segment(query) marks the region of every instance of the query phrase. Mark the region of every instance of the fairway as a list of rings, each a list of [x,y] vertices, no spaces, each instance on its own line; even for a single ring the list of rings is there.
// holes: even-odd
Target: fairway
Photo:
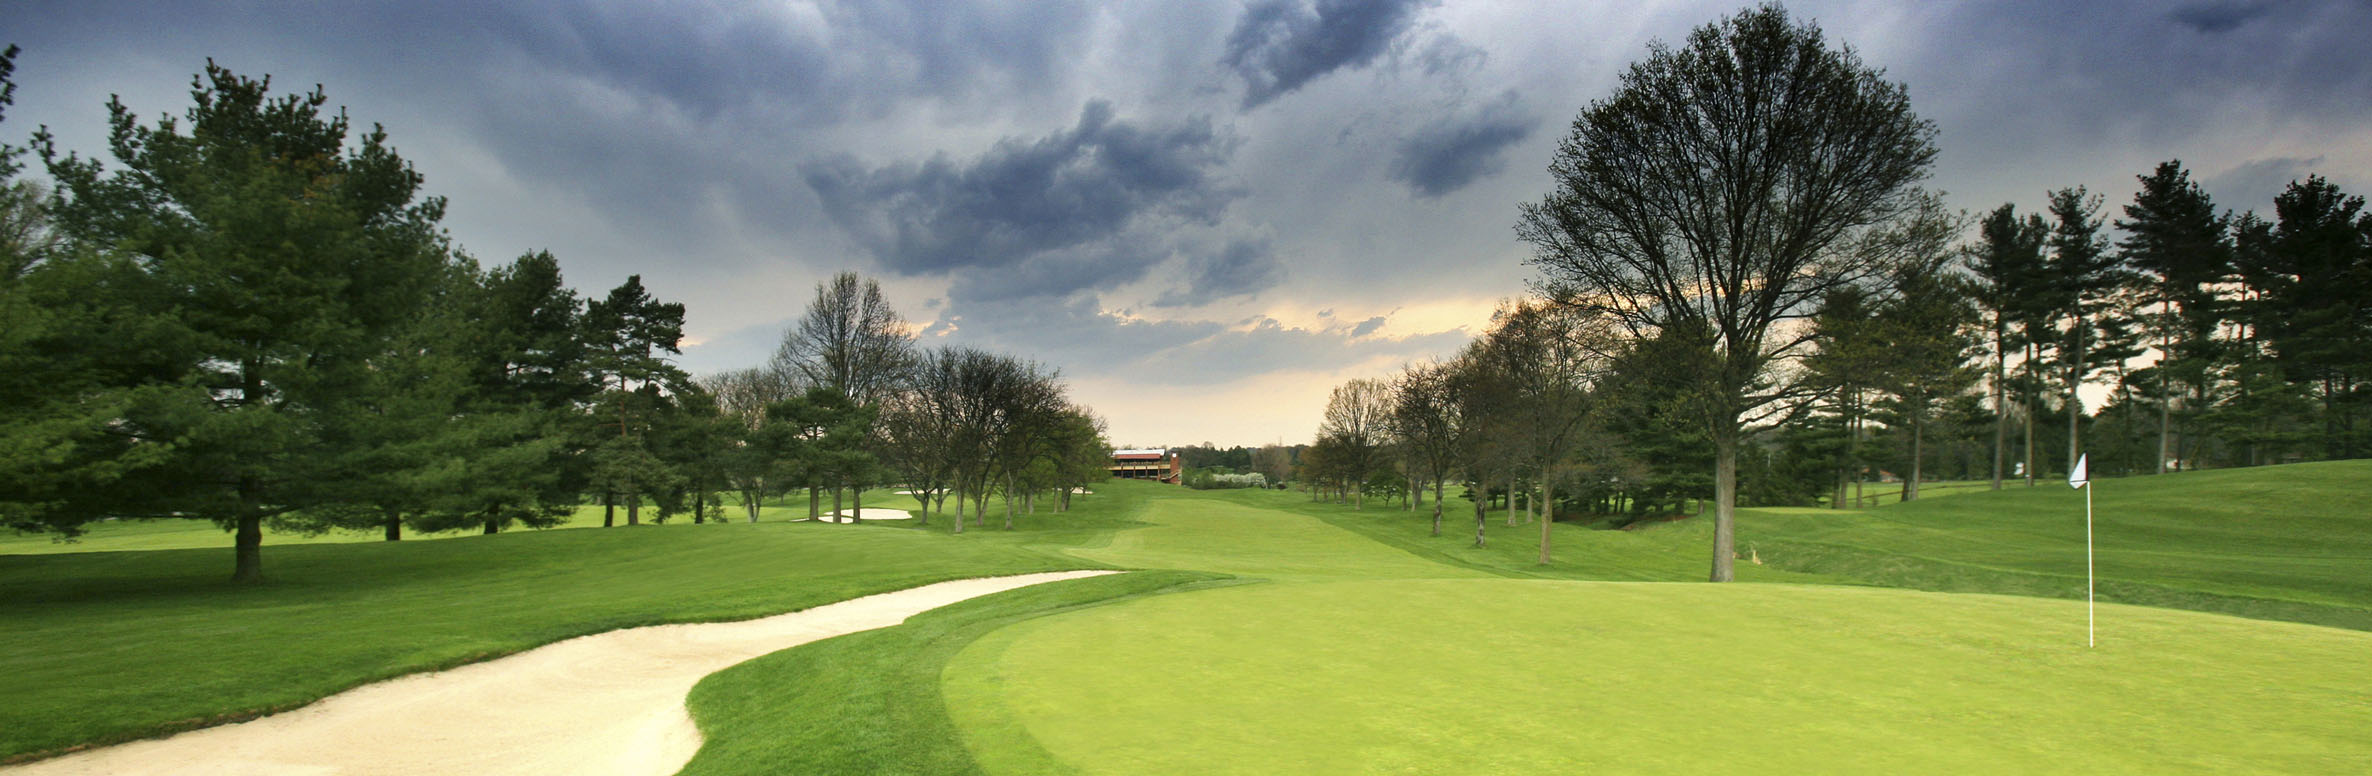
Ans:
[[[1070,553],[1090,561],[1136,568],[1183,569],[1280,579],[1426,577],[1480,577],[1489,575],[1425,559],[1305,516],[1229,502],[1183,490],[1171,498],[1150,501],[1136,517],[1150,526],[1119,532],[1106,547],[1076,550]]]
[[[1902,773],[1948,769],[1996,772],[2359,772],[2372,761],[2372,634],[2138,607],[2104,606],[2101,647],[2084,648],[2082,605],[2048,600],[1810,586],[1720,586],[1496,580],[1406,580],[1262,585],[1167,595],[1028,621],[984,636],[949,663],[943,685],[951,715],[988,773],[1185,773],[1841,772]]]

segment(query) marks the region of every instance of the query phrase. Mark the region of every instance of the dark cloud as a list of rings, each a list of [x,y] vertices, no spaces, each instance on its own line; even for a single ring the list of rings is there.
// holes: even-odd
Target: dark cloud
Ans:
[[[1120,243],[1135,228],[1158,238],[1166,228],[1214,223],[1239,192],[1222,185],[1215,172],[1231,156],[1235,143],[1202,118],[1161,125],[1142,125],[1116,119],[1110,103],[1098,101],[1087,104],[1075,126],[1033,141],[1007,139],[976,159],[960,162],[942,154],[920,164],[897,164],[869,170],[851,157],[839,156],[803,165],[800,172],[832,220],[889,270],[907,275],[1023,270],[1036,277],[1005,281],[1031,284],[1054,295],[1131,280],[1170,254]],[[1065,285],[1064,272],[1086,273]]]
[[[802,16],[791,7],[760,4],[713,7],[706,13],[685,13],[680,8],[563,0],[537,2],[429,4],[418,11],[416,21],[479,30],[500,40],[498,49],[542,66],[674,104],[702,118],[748,108],[795,114],[807,125],[835,122],[848,111],[877,112],[902,97],[983,98],[1044,87],[1066,75],[1065,66],[1091,28],[1093,6],[1079,1],[1012,4],[944,0],[919,3],[821,3]]]
[[[1381,328],[1387,320],[1384,316],[1376,316],[1361,322],[1350,330],[1349,336],[1353,338],[1363,337]]]
[[[1519,107],[1512,91],[1476,110],[1457,113],[1428,124],[1399,142],[1388,177],[1407,185],[1422,197],[1441,197],[1504,168],[1503,151],[1529,137],[1539,121]]]
[[[2280,157],[2252,160],[2199,179],[2201,187],[2208,193],[2218,208],[2239,212],[2253,210],[2270,215],[2272,201],[2294,181],[2301,181],[2310,175],[2320,173],[2325,157],[2318,156],[2310,158]]]
[[[2227,32],[2265,15],[2272,10],[2274,3],[2263,0],[2238,1],[2226,0],[2218,2],[2207,2],[2190,5],[2177,9],[2170,14],[2171,18],[2205,34],[2215,34]]]
[[[1283,269],[1266,240],[1233,240],[1219,250],[1196,256],[1186,264],[1186,287],[1169,291],[1152,303],[1157,307],[1194,306],[1236,296],[1255,294],[1273,287],[1283,280]]]
[[[1411,26],[1418,11],[1431,4],[1430,0],[1318,0],[1312,7],[1298,0],[1261,0],[1248,6],[1229,35],[1222,63],[1240,75],[1247,85],[1243,105],[1248,110],[1294,91],[1309,82],[1338,69],[1363,67],[1388,50],[1392,42]]]

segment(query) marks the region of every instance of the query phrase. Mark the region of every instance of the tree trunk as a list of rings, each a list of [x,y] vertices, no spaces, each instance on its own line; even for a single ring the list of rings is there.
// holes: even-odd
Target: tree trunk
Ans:
[[[965,528],[965,502],[966,496],[958,489],[955,494],[957,506],[954,516],[952,533],[961,534]]]
[[[615,526],[615,494],[607,492],[603,493],[604,520],[603,526],[606,528]]]
[[[694,512],[695,524],[701,524],[705,522],[705,490],[695,490]]]
[[[1517,501],[1516,496],[1518,488],[1517,479],[1512,475],[1507,479],[1506,494],[1506,525],[1511,528],[1518,525],[1517,518]]]
[[[819,485],[809,484],[808,490],[810,505],[810,520],[821,519],[821,490]]]
[[[1542,513],[1538,563],[1545,566],[1551,562],[1551,540],[1553,524],[1553,505],[1545,504],[1541,507]],[[1553,487],[1550,483],[1554,473],[1543,470],[1542,493],[1546,496],[1552,492]]]
[[[260,508],[249,503],[252,478],[242,478],[240,512],[237,518],[234,543],[235,557],[233,581],[239,583],[258,583],[262,582],[260,550],[262,532]]]
[[[639,495],[629,493],[627,501],[627,525],[632,526],[639,525],[639,512],[640,500]]]
[[[385,509],[384,541],[400,541],[402,537],[401,513],[394,509]]]
[[[1013,520],[1015,512],[1013,489],[1014,489],[1014,481],[1012,476],[1008,475],[1003,491],[1004,519],[1004,530],[1013,530]]]
[[[2006,372],[2006,356],[2001,329],[1997,323],[1995,334],[1996,363],[1993,375],[1993,405],[1997,415],[1994,431],[1994,440],[1991,488],[1998,491],[2002,488],[2004,476],[2006,444],[2007,409],[2004,405],[2006,396],[2005,376]]]
[[[1485,531],[1487,524],[1487,492],[1482,478],[1476,477],[1475,487],[1478,497],[1473,500],[1476,524],[1475,547],[1479,549],[1485,547],[1486,543]]]
[[[494,515],[490,513],[484,519],[482,535],[493,535],[498,533],[500,528],[500,520]]]
[[[831,491],[833,498],[832,503],[833,509],[831,514],[835,523],[842,522],[845,517],[843,506],[843,496],[844,483],[836,482]]]
[[[753,524],[759,521],[759,515],[761,507],[762,497],[755,492],[745,492],[745,502],[748,513],[748,521]]]
[[[862,499],[863,487],[859,486],[852,489],[853,512],[851,512],[850,519],[853,523],[862,523]]]
[[[1443,484],[1440,476],[1433,479],[1434,488],[1432,534],[1435,538],[1441,535],[1443,511]]]
[[[1924,418],[1918,413],[1914,413],[1911,419],[1912,449],[1910,475],[1905,482],[1905,487],[1901,500],[1905,502],[1917,499],[1919,495],[1919,486],[1923,471],[1923,438]]]
[[[1035,515],[1035,497],[1038,492],[1034,490],[1025,494],[1023,501],[1025,514],[1031,515]]]
[[[2164,363],[2165,357],[2162,353],[2159,369],[2160,376],[2159,387],[2160,416],[2158,449],[2154,468],[2157,474],[2167,473],[2167,463],[2170,452],[2170,410],[2172,397],[2166,375],[2169,370]]]
[[[1713,435],[1716,448],[1714,545],[1710,582],[1729,582],[1733,580],[1735,483],[1736,475],[1737,431],[1733,428],[1716,428]]]

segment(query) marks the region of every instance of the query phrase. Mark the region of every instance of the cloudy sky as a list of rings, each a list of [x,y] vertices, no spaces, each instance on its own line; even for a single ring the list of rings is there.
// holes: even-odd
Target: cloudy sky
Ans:
[[[1649,46],[1741,8],[1738,2],[1531,2],[1276,0],[975,3],[441,1],[225,3],[18,0],[0,7],[0,36],[20,46],[17,102],[0,131],[15,138],[45,123],[73,150],[102,151],[109,93],[146,118],[186,109],[189,78],[209,59],[289,89],[319,85],[360,124],[379,123],[450,205],[449,230],[482,263],[549,248],[581,291],[597,295],[637,272],[662,297],[689,305],[684,366],[701,373],[763,362],[822,277],[845,267],[879,278],[925,341],[1000,349],[1057,366],[1124,445],[1306,441],[1332,385],[1456,350],[1530,277],[1512,230],[1518,204],[1546,192],[1549,155],[1575,115]],[[2046,189],[2083,184],[2121,205],[2155,162],[2181,158],[2225,208],[2265,210],[2285,182],[2313,171],[2358,194],[2372,189],[2372,4],[2357,0],[2161,2],[1792,2],[1790,8],[1908,86],[1915,111],[1939,124],[1941,153],[1932,181],[1956,208],[2039,207]]]

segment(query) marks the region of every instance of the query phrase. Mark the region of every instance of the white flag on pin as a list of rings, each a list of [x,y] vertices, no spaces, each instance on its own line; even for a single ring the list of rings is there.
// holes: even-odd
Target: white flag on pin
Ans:
[[[2088,460],[2088,454],[2082,454],[2069,475],[2068,482],[2071,488],[2084,488],[2088,482],[2087,464]]]

